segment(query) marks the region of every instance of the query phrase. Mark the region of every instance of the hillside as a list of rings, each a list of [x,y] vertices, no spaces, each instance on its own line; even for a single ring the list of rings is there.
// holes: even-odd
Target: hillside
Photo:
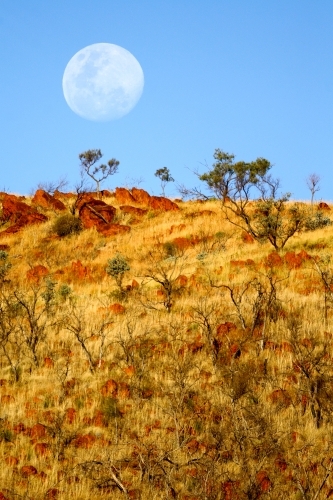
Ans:
[[[333,250],[333,226],[304,231],[290,239],[279,253],[268,242],[260,243],[225,219],[219,201],[171,201],[165,198],[149,196],[144,190],[117,188],[114,193],[103,191],[101,199],[87,192],[79,198],[69,193],[48,194],[40,190],[31,199],[1,193],[0,264],[0,450],[2,467],[0,473],[0,500],[29,499],[133,499],[226,500],[265,499],[318,500],[333,497],[332,459],[333,455],[333,358],[332,339],[333,267],[329,260]],[[80,220],[72,235],[59,236],[59,216]],[[330,217],[333,208],[323,204],[306,209]]]

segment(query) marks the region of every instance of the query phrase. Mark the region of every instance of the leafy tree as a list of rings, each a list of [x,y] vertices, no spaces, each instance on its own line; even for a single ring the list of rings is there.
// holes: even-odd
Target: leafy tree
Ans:
[[[81,162],[81,168],[83,172],[93,179],[96,183],[96,191],[98,195],[100,191],[100,183],[108,177],[108,176],[113,175],[118,171],[119,161],[113,158],[108,161],[107,165],[103,164],[97,166],[96,164],[103,156],[100,149],[93,150],[88,150],[78,155]]]
[[[164,197],[165,195],[165,188],[167,183],[175,181],[174,180],[174,179],[171,175],[170,170],[166,167],[164,167],[160,169],[157,169],[154,175],[159,178],[161,182],[162,194]]]
[[[119,288],[119,289],[121,293],[123,291],[122,284],[125,272],[130,270],[130,266],[128,264],[126,260],[122,255],[118,254],[112,259],[108,259],[108,264],[106,270],[107,274],[115,279],[116,283]]]
[[[303,229],[307,218],[304,207],[298,203],[289,203],[290,193],[279,195],[279,181],[275,179],[268,173],[272,166],[270,162],[264,158],[259,158],[251,162],[234,162],[235,156],[216,149],[214,155],[215,162],[211,170],[201,175],[197,174],[200,180],[206,183],[207,187],[216,197],[222,201],[222,207],[227,220],[234,225],[241,228],[256,240],[262,242],[269,241],[276,250],[281,250],[292,236]],[[189,190],[189,194],[202,194],[199,190]],[[255,206],[252,201],[256,201]]]

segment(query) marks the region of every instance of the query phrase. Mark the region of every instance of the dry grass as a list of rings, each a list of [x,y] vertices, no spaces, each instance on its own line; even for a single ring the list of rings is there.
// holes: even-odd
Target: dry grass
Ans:
[[[224,221],[218,202],[197,203],[181,203],[179,212],[150,213],[135,221],[118,211],[118,223],[131,225],[131,233],[107,239],[92,229],[63,239],[55,238],[50,232],[55,214],[46,211],[50,222],[30,228],[0,241],[9,245],[9,257],[12,267],[1,289],[1,329],[0,362],[1,376],[0,453],[3,464],[0,473],[0,490],[6,499],[25,498],[39,500],[53,498],[78,500],[103,498],[180,499],[317,499],[328,498],[333,488],[331,476],[333,376],[332,365],[332,313],[328,306],[325,325],[324,289],[313,260],[332,254],[333,228],[304,233],[291,239],[281,255],[282,262],[268,265],[267,257],[273,252],[270,245],[244,242],[242,233]],[[121,295],[114,282],[105,272],[107,261],[119,253],[126,257],[131,269],[125,274],[124,287],[136,280],[138,284]],[[46,307],[47,280],[29,281],[26,273],[38,265],[44,265],[55,287],[50,305]],[[172,283],[172,307],[167,313],[163,290],[156,280],[160,266]],[[284,259],[285,253],[304,251],[303,261]],[[71,296],[60,295],[63,284],[71,287]],[[15,297],[19,297],[27,307],[14,308]],[[110,306],[117,303],[125,310],[117,315]],[[38,329],[32,335],[29,321],[32,315]],[[34,467],[32,475],[25,474],[25,465]],[[275,288],[269,303],[270,282]],[[34,348],[31,337],[40,336]],[[166,251],[176,252],[166,259]],[[178,273],[187,278],[179,282]],[[33,299],[37,308],[32,312]]]

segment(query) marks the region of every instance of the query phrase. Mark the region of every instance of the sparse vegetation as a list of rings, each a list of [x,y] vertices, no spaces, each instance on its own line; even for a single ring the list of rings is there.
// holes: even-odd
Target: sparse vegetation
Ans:
[[[81,230],[72,238],[50,238],[59,217],[52,208],[42,210],[47,220],[2,235],[0,251],[0,484],[0,498],[95,500],[100,499],[259,500],[320,500],[333,497],[332,459],[333,339],[332,276],[333,229],[329,216],[332,206],[325,206],[325,212],[305,203],[298,205],[304,231],[296,230],[297,238],[291,237],[290,224],[295,224],[295,204],[284,198],[242,199],[256,238],[242,218],[225,207],[237,207],[222,194],[219,199],[185,202],[175,211],[150,210],[154,217],[139,214],[126,232],[118,229],[122,225],[103,221],[111,203],[116,214],[121,212],[115,200],[91,205],[99,225]],[[256,184],[247,166],[244,175],[255,190],[267,166],[266,162]],[[278,225],[275,246],[272,227],[268,227],[270,216]],[[116,231],[104,234],[95,229],[103,225]]]
[[[110,176],[115,174],[118,171],[119,161],[113,158],[108,161],[107,165],[103,164],[97,166],[96,164],[103,156],[100,149],[93,150],[88,150],[78,155],[81,163],[81,168],[82,172],[89,176],[96,184],[96,192],[98,196],[100,192],[100,183]]]
[[[66,214],[58,217],[55,221],[52,227],[53,232],[55,232],[59,237],[63,237],[68,236],[72,234],[78,234],[82,229],[82,225],[81,220],[77,217],[71,214]]]

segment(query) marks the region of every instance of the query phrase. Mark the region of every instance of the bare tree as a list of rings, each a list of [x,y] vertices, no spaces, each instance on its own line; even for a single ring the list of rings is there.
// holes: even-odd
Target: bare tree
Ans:
[[[307,185],[311,193],[311,205],[313,205],[313,202],[315,193],[319,191],[320,189],[319,185],[320,179],[320,177],[315,173],[313,173],[309,175],[306,181],[307,183]]]

